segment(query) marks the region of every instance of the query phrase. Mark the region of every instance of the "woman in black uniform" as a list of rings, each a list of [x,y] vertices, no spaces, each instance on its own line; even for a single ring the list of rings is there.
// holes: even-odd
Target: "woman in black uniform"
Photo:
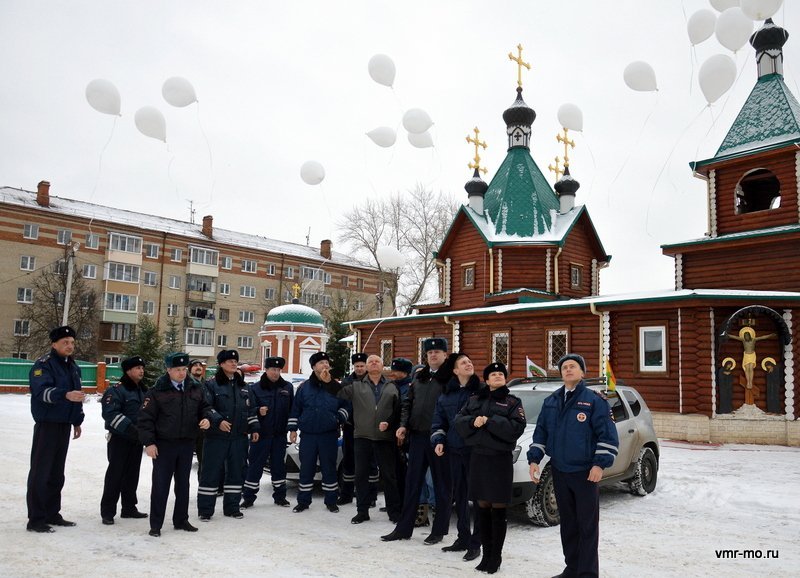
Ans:
[[[483,375],[487,385],[471,397],[455,419],[455,427],[467,445],[472,447],[469,475],[469,499],[477,501],[479,514],[479,528],[484,555],[476,569],[494,574],[498,569],[502,560],[501,555],[507,527],[506,508],[511,501],[513,474],[513,452],[518,438],[524,431],[526,424],[524,410],[520,399],[510,394],[509,389],[505,386],[508,373],[503,363],[495,362],[484,368]]]

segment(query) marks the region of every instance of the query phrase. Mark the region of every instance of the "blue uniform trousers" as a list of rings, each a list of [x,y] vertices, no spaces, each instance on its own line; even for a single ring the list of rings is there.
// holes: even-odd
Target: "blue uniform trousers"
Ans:
[[[589,470],[569,473],[561,472],[552,467],[555,494],[560,516],[560,528],[562,547],[566,565],[565,574],[572,576],[599,576],[598,548],[599,538],[599,484],[588,481]]]
[[[65,480],[64,472],[67,453],[69,445],[72,425],[68,423],[39,422],[34,425],[29,474],[27,482],[27,497],[28,519],[31,524],[42,523],[58,519],[61,506],[61,493]]]
[[[322,476],[322,487],[325,494],[324,502],[327,506],[336,504],[338,496],[338,487],[336,465],[338,450],[338,437],[337,432],[329,432],[320,434],[302,433],[299,446],[300,469],[299,486],[297,497],[297,503],[307,505],[311,504],[314,478],[318,461]]]
[[[477,507],[474,503],[470,506],[468,495],[468,487],[470,456],[470,451],[462,450],[449,450],[449,460],[453,499],[457,516],[458,539],[470,549],[480,549],[480,540],[477,516]],[[472,520],[472,529],[470,530],[470,520]]]
[[[354,425],[345,422],[342,426],[342,456],[341,469],[340,492],[341,497],[347,499],[353,499],[355,491],[355,461],[354,438]]]
[[[108,466],[105,476],[103,492],[100,508],[102,519],[113,519],[116,514],[117,502],[121,498],[121,513],[126,514],[136,512],[138,500],[136,494],[138,485],[143,449],[141,443],[127,439],[112,433],[107,445]]]
[[[265,464],[269,461],[273,492],[272,496],[274,500],[285,499],[286,495],[286,467],[285,463],[286,445],[286,433],[277,437],[260,437],[258,442],[250,442],[247,473],[242,493],[243,501],[249,503],[254,502],[260,489],[260,482]]]
[[[223,514],[230,515],[239,511],[243,483],[246,466],[248,439],[247,435],[241,435],[222,438],[207,436],[204,443],[203,458],[197,499],[198,513],[202,516],[210,516],[214,514],[218,489],[223,481]]]
[[[188,521],[188,514],[190,483],[189,479],[192,463],[194,444],[193,439],[171,441],[161,440],[156,442],[158,456],[153,462],[150,514],[150,529],[160,530],[163,525],[171,481],[174,477],[174,490],[175,500],[172,519],[175,526]]]

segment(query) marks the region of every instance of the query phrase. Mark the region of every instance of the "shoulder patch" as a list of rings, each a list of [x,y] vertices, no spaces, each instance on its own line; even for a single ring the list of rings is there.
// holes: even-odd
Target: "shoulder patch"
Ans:
[[[39,377],[37,376],[41,376],[43,374],[43,370],[41,369],[36,369],[33,371],[33,375]]]

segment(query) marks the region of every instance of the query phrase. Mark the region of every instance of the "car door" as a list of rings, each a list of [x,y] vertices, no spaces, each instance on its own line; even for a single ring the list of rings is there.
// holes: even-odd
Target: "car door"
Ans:
[[[604,477],[614,476],[622,473],[627,469],[634,457],[633,453],[638,447],[638,433],[630,409],[622,395],[611,393],[608,397],[608,402],[611,407],[611,411],[615,424],[619,440],[619,445],[618,454],[612,466],[604,471]]]

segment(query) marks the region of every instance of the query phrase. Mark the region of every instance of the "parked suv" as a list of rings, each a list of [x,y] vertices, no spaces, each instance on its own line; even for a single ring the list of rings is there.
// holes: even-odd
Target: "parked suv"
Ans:
[[[632,494],[643,496],[654,491],[656,487],[660,452],[651,413],[642,397],[634,388],[619,384],[613,392],[605,391],[604,381],[588,379],[584,381],[590,389],[602,393],[609,402],[619,437],[619,451],[613,466],[605,470],[600,484],[604,486],[625,481]],[[526,378],[512,380],[509,384],[510,392],[522,400],[528,425],[518,440],[514,453],[514,467],[512,505],[524,504],[528,519],[534,524],[542,526],[553,526],[559,524],[560,518],[555,498],[551,467],[547,455],[540,463],[540,480],[538,484],[531,482],[526,455],[544,399],[563,385],[562,381]]]

